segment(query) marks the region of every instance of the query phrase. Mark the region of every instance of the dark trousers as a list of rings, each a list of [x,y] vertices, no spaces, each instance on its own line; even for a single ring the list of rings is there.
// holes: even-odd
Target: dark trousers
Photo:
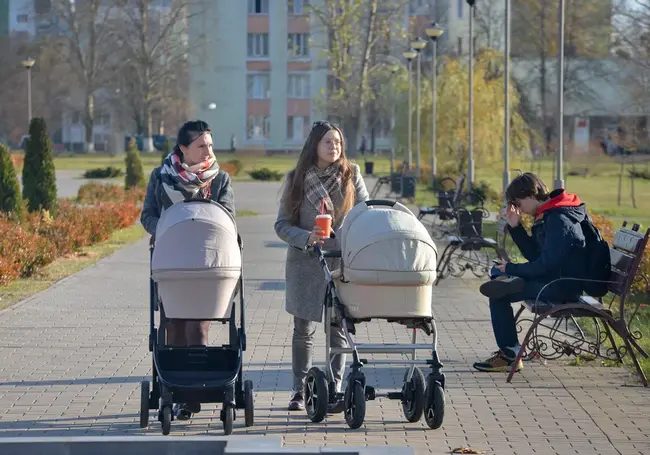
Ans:
[[[521,292],[511,294],[499,299],[490,299],[489,303],[493,330],[498,348],[502,350],[515,347],[519,344],[512,303],[527,300],[535,300],[540,291],[546,283],[535,281],[525,281],[523,289]],[[576,301],[580,294],[568,293],[559,286],[557,282],[546,288],[542,293],[539,300],[542,302],[545,301],[561,302],[566,301]]]

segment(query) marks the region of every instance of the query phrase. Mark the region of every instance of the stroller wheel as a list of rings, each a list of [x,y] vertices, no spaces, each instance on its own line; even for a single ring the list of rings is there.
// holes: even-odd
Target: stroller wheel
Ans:
[[[149,423],[149,419],[150,385],[149,381],[141,381],[141,398],[140,421],[140,428],[147,428]]]
[[[305,408],[309,418],[312,422],[317,423],[323,421],[327,414],[329,396],[327,379],[324,373],[318,367],[312,367],[307,374],[305,396]]]
[[[224,429],[224,435],[231,435],[233,431],[234,409],[231,405],[226,405],[222,411],[222,418]]]
[[[431,376],[428,376],[427,387],[425,395],[425,420],[428,426],[432,429],[438,429],[442,424],[444,419],[445,405],[445,394],[442,385]]]
[[[248,427],[253,426],[254,422],[254,406],[253,383],[249,380],[244,381],[244,391],[245,413],[245,425]]]
[[[402,408],[407,421],[412,423],[417,422],[421,419],[424,409],[425,402],[426,382],[424,374],[417,366],[414,370],[410,381],[406,383],[408,376],[409,370],[407,370],[404,376],[404,382],[402,390]]]
[[[170,432],[171,428],[172,414],[172,407],[167,405],[162,408],[162,417],[161,421],[162,425],[162,434],[167,436]]]
[[[345,420],[349,427],[353,429],[358,429],[364,422],[366,410],[366,405],[364,387],[357,381],[350,381],[346,387],[344,400],[345,406]]]

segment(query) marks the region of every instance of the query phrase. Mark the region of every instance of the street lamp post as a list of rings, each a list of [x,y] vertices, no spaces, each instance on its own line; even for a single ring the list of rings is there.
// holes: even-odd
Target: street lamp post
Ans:
[[[411,48],[417,52],[417,78],[416,97],[417,101],[416,108],[416,166],[416,174],[418,181],[421,176],[420,170],[421,162],[421,94],[422,52],[425,47],[426,47],[427,41],[419,37],[411,42]]]
[[[468,188],[471,189],[474,182],[474,171],[473,148],[473,75],[474,53],[474,35],[473,30],[474,22],[475,4],[476,0],[466,0],[470,8],[469,11],[469,98],[468,121]]]
[[[32,116],[32,104],[31,81],[31,70],[35,63],[35,59],[29,57],[22,62],[23,66],[27,69],[27,84],[28,106],[28,129],[31,122]]]
[[[436,164],[436,147],[437,133],[436,129],[437,125],[437,42],[444,32],[445,31],[434,22],[426,29],[426,33],[432,41],[432,113],[431,136],[431,155],[430,159],[431,167],[431,184],[432,190],[435,186]]]
[[[409,81],[408,100],[408,167],[409,174],[410,173],[412,162],[412,60],[417,56],[417,52],[412,49],[403,52],[403,57],[407,60],[408,64],[408,77]]]
[[[565,9],[564,0],[559,0],[558,11],[558,40],[557,85],[557,123],[558,134],[557,155],[557,165],[555,185],[555,189],[564,188],[563,169],[563,154],[564,106],[563,102],[564,82],[564,43]]]
[[[510,180],[509,173],[509,150],[510,128],[510,98],[509,94],[510,74],[510,41],[511,37],[510,30],[510,22],[511,0],[505,0],[505,12],[504,16],[505,30],[504,70],[504,165],[502,189],[504,197]]]

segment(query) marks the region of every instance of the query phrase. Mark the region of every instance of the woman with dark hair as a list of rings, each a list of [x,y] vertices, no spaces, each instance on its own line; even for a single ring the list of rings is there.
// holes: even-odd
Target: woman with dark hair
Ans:
[[[344,218],[353,206],[368,199],[368,193],[358,165],[350,163],[346,158],[343,134],[338,126],[326,121],[319,121],[314,124],[301,152],[296,168],[289,172],[286,179],[275,227],[276,234],[292,247],[288,249],[285,269],[286,289],[286,311],[293,316],[292,358],[293,376],[293,388],[288,410],[304,410],[304,395],[305,379],[312,362],[313,339],[316,329],[316,323],[322,321],[323,303],[326,287],[322,269],[316,259],[304,253],[303,248],[308,245],[322,244],[324,249],[339,249],[339,242],[334,238],[323,238],[323,231],[314,224],[323,200],[327,214],[332,215],[332,231],[339,229]],[[340,392],[345,364],[345,355],[337,355],[331,360],[337,390]],[[332,347],[346,347],[346,340],[341,328],[331,327]],[[344,407],[342,402],[330,407],[329,412],[334,413],[343,412]],[[340,259],[328,259],[331,269],[340,268]]]
[[[164,160],[162,166],[154,169],[151,173],[141,215],[141,224],[150,235],[155,236],[157,223],[163,211],[175,203],[190,199],[210,199],[220,204],[235,216],[235,205],[230,176],[220,169],[212,148],[212,138],[208,123],[197,120],[186,122],[180,129],[177,136],[177,144],[169,155]],[[166,325],[167,343],[172,346],[186,346],[207,345],[210,321],[173,320]],[[174,410],[179,420],[188,420],[192,413],[200,412],[200,404],[196,403],[176,404]]]

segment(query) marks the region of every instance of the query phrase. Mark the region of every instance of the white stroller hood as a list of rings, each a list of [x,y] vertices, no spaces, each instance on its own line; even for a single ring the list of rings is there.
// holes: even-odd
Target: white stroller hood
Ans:
[[[346,217],[339,233],[341,240],[342,274],[345,281],[361,284],[396,285],[430,285],[436,280],[437,248],[426,229],[413,213],[404,205],[394,201],[381,201],[381,204],[369,205],[365,202],[356,205]]]
[[[156,281],[166,317],[171,318],[202,319],[223,319],[229,317],[233,299],[241,272],[242,260],[238,239],[235,219],[224,207],[214,202],[200,201],[189,201],[174,204],[163,212],[157,224],[152,262],[152,278]]]

